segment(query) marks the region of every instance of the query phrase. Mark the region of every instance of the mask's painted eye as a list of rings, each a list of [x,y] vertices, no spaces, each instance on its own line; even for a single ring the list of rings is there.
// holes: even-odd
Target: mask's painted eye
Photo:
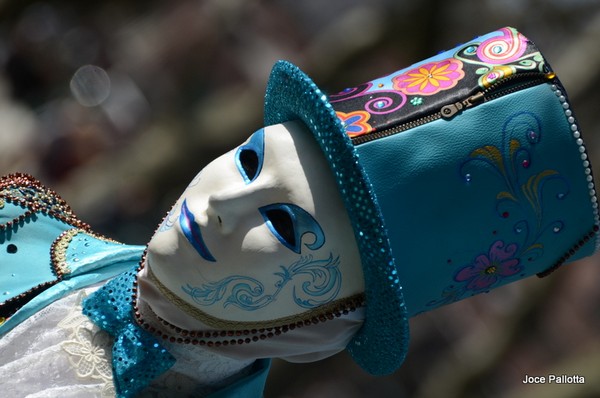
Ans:
[[[235,158],[236,165],[246,184],[249,184],[255,180],[259,175],[262,168],[264,156],[264,131],[262,128],[252,135],[248,143],[239,147],[236,153]]]
[[[294,228],[294,223],[290,214],[285,210],[277,208],[270,209],[265,209],[262,214],[267,224],[276,237],[285,245],[295,251],[296,246],[296,238]]]
[[[8,244],[6,248],[7,253],[12,254],[17,253],[18,249],[18,247],[14,244]]]
[[[273,204],[259,208],[259,210],[272,234],[285,246],[296,253],[300,253],[301,249],[301,243],[303,235],[307,233],[312,233],[315,237],[314,242],[305,246],[312,250],[316,250],[325,244],[325,237],[322,229],[317,221],[310,214],[300,207],[292,204]]]
[[[238,157],[238,161],[243,171],[242,175],[244,176],[247,183],[252,181],[256,178],[259,165],[259,160],[258,156],[255,151],[247,149],[240,150]]]

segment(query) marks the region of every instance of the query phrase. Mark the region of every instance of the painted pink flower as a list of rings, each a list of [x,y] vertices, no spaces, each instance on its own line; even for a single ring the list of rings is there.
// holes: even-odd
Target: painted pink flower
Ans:
[[[408,95],[433,95],[440,91],[449,89],[455,86],[464,76],[463,65],[461,61],[456,59],[448,59],[440,61],[427,63],[395,77],[393,79],[394,88]]]
[[[503,278],[509,277],[519,273],[522,269],[519,259],[514,257],[518,249],[517,244],[510,244],[506,245],[503,241],[498,240],[492,244],[487,255],[483,254],[476,257],[473,263],[459,270],[454,279],[458,282],[467,282],[466,288],[470,290],[480,290],[489,288]]]

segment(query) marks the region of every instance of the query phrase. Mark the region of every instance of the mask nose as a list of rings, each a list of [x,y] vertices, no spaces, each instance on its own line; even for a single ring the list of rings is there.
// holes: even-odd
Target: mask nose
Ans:
[[[270,181],[262,181],[260,184],[256,183],[249,184],[242,187],[238,186],[233,189],[224,190],[210,195],[208,199],[208,203],[207,214],[210,220],[218,225],[222,233],[227,234],[233,232],[242,221],[253,216],[260,217],[259,208],[266,203],[278,202],[278,194],[280,190]]]

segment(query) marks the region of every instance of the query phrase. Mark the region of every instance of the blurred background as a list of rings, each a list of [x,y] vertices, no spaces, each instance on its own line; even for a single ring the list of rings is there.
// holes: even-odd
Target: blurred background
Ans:
[[[377,0],[368,2],[335,0],[279,1],[226,0],[200,1],[0,1],[0,173],[29,172],[62,195],[82,219],[92,225],[96,231],[127,243],[145,244],[168,209],[196,173],[213,158],[236,146],[262,124],[263,95],[271,66],[277,59],[287,59],[302,67],[324,91],[334,92],[388,73],[505,25],[516,26],[540,47],[567,88],[593,161],[600,166],[600,0],[515,0],[505,1]],[[570,265],[543,279],[531,278],[412,319],[412,347],[404,366],[392,376],[377,378],[366,375],[344,353],[315,364],[274,363],[266,392],[266,398],[335,397],[600,397],[600,257]],[[586,384],[523,386],[523,376],[551,374],[583,375]]]

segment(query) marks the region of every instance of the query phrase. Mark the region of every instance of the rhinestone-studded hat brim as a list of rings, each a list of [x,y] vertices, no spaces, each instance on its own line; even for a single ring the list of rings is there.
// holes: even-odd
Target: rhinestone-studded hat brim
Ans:
[[[407,313],[401,287],[382,216],[373,191],[352,144],[326,96],[298,67],[286,61],[279,61],[273,67],[267,87],[265,99],[265,126],[296,120],[303,121],[313,134],[329,163],[353,226],[356,242],[360,253],[364,277],[366,302],[365,322],[349,344],[347,348],[355,360],[363,369],[372,374],[381,375],[392,373],[400,366],[406,355],[409,337]]]

